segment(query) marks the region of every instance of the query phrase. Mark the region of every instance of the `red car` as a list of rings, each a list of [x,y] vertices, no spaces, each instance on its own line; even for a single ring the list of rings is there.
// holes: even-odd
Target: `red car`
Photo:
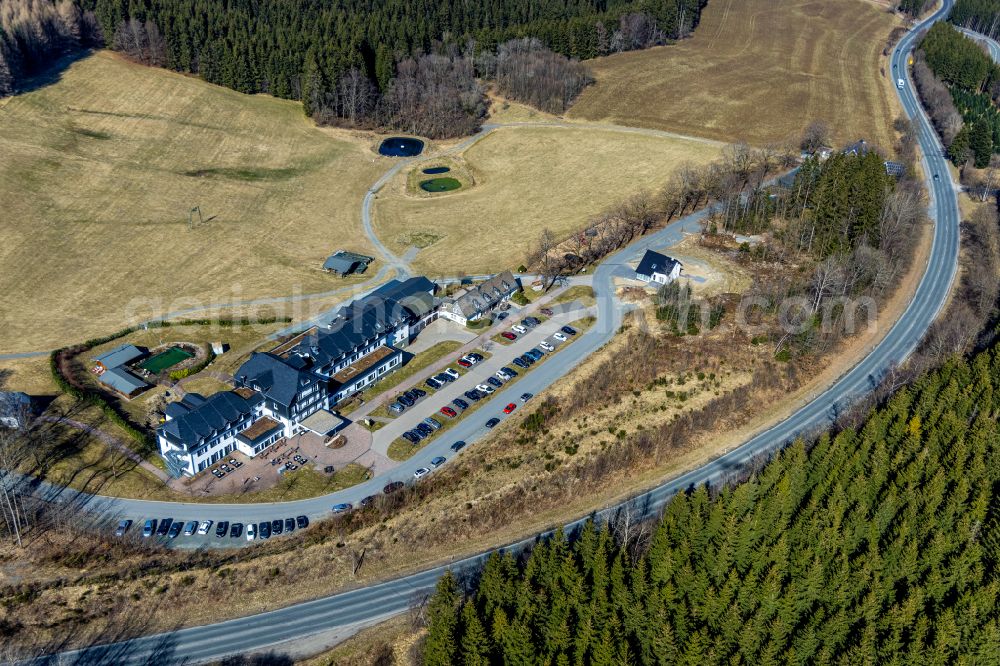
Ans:
[[[457,416],[457,412],[450,407],[445,406],[439,410],[443,414],[449,417],[453,418]]]
[[[470,368],[472,364],[468,361],[463,358],[457,361],[457,364],[462,367],[466,368]]]
[[[501,333],[501,336],[509,340],[516,340],[517,337],[514,333],[505,331]]]
[[[516,404],[514,403],[509,403],[503,410],[504,414],[509,414],[513,412],[516,408]]]

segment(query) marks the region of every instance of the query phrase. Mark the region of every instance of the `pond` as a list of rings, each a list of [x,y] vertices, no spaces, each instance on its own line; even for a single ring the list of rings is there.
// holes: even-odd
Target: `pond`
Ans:
[[[391,137],[384,140],[379,147],[378,152],[383,155],[387,156],[402,157],[412,157],[418,155],[422,152],[424,144],[422,140],[406,137]]]
[[[440,174],[449,172],[450,168],[446,166],[437,166],[423,169],[422,173],[430,175],[435,174]]]
[[[459,189],[461,186],[461,182],[455,178],[447,177],[425,180],[420,183],[420,188],[428,192],[444,192]]]

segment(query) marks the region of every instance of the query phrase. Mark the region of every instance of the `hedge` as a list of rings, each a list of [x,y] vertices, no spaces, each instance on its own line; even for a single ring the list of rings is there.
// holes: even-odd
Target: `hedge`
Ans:
[[[169,379],[177,381],[198,373],[205,369],[216,357],[211,345],[209,344],[205,346],[206,352],[206,357],[199,363],[189,367],[175,371],[169,373]]]

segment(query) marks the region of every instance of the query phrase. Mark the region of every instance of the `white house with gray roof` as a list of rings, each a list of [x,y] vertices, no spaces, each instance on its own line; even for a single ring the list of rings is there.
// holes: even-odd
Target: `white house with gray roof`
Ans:
[[[506,271],[492,277],[478,285],[473,286],[459,292],[450,298],[444,300],[439,310],[440,316],[463,325],[479,320],[511,298],[521,287],[510,271]]]

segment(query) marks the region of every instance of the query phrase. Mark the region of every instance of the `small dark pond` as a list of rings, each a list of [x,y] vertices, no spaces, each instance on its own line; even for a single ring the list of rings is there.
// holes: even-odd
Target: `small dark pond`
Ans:
[[[441,192],[455,190],[461,188],[461,182],[454,178],[446,177],[425,180],[420,183],[420,187],[424,190],[430,192]]]
[[[421,140],[413,138],[403,137],[391,137],[384,140],[377,151],[384,156],[405,157],[412,157],[418,155],[422,152],[424,144]]]
[[[437,174],[446,173],[450,171],[450,168],[446,166],[437,166],[439,167],[434,167],[423,169],[422,173],[430,175]]]

